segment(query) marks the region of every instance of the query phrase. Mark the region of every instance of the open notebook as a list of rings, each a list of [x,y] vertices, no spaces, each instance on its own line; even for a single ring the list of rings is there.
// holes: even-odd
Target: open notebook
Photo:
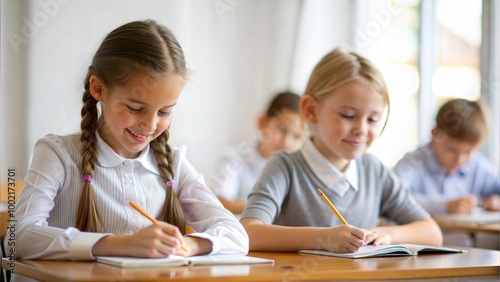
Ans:
[[[322,250],[300,250],[299,253],[307,254],[311,254],[349,258],[383,257],[384,256],[415,256],[419,254],[426,253],[460,253],[467,252],[464,250],[456,249],[444,247],[439,247],[422,245],[410,244],[400,244],[398,245],[383,245],[377,246],[369,245],[361,247],[358,251],[351,253],[338,253]]]
[[[486,211],[481,208],[476,208],[472,213],[468,214],[457,214],[451,213],[445,214],[440,216],[441,219],[448,221],[456,222],[471,223],[483,224],[494,223],[500,222],[500,211]]]
[[[167,258],[147,258],[125,257],[112,257],[100,256],[96,257],[97,262],[103,263],[115,266],[127,268],[163,267],[170,267],[190,265],[219,265],[252,264],[274,263],[274,260],[248,256],[226,255],[213,255],[197,256],[185,257],[172,255]]]

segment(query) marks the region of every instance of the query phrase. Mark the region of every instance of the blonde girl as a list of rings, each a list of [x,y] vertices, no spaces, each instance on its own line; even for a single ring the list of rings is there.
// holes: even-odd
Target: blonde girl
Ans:
[[[335,49],[324,57],[314,68],[301,101],[301,112],[312,131],[312,136],[298,152],[275,154],[269,161],[249,197],[247,205],[241,216],[241,221],[250,236],[250,250],[293,251],[304,249],[322,249],[339,252],[353,252],[365,244],[413,243],[435,245],[442,245],[442,235],[440,229],[424,209],[418,205],[389,169],[366,151],[382,130],[384,123],[384,113],[389,105],[389,95],[382,74],[370,61],[356,53]],[[349,224],[343,225],[318,193],[319,187],[333,203]],[[376,227],[381,216],[398,223],[394,226]]]

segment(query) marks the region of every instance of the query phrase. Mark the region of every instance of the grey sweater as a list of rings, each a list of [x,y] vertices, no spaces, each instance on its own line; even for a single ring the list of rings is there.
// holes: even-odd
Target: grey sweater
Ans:
[[[375,157],[369,154],[365,154],[357,160],[358,190],[350,189],[342,197],[327,187],[317,178],[299,150],[293,153],[280,153],[273,155],[266,165],[251,193],[249,194],[247,205],[240,218],[256,218],[267,224],[273,224],[287,226],[305,226],[328,227],[342,224],[318,193],[317,188],[322,190],[349,224],[361,228],[376,227],[380,217],[386,218],[399,224],[403,224],[424,219],[430,216],[413,198],[403,187],[394,174]]]

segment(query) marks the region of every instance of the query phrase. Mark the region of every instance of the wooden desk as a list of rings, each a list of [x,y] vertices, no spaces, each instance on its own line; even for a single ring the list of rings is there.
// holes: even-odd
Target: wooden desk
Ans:
[[[500,264],[500,252],[491,250],[468,248],[469,252],[465,254],[456,254],[422,255],[414,257],[385,257],[381,258],[349,259],[292,253],[252,252],[248,255],[259,257],[275,259],[275,264],[247,265],[192,266],[168,268],[128,269],[118,268],[94,262],[45,261],[25,260],[16,261],[15,271],[20,274],[44,281],[162,281],[168,280],[195,281],[287,281],[299,280],[305,281],[322,280],[364,280],[419,279],[444,277],[468,280],[473,276],[486,276],[490,279],[498,280]],[[2,261],[4,268],[9,269],[8,259]]]
[[[443,219],[439,217],[436,217],[435,220],[443,231],[448,230],[458,231],[471,232],[471,233],[478,232],[500,235],[500,223],[482,224],[464,222],[460,222],[448,221]]]

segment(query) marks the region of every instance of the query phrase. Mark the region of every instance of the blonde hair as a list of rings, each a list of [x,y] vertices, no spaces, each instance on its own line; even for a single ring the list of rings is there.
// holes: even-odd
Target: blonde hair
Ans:
[[[314,68],[310,77],[305,91],[305,95],[309,95],[318,99],[325,95],[330,93],[339,87],[347,83],[354,81],[365,83],[370,83],[378,93],[382,95],[386,103],[389,113],[390,105],[389,92],[384,77],[380,71],[371,61],[356,53],[347,51],[341,48],[337,48],[324,56]],[[387,122],[388,115],[387,113],[384,129]]]
[[[84,81],[83,106],[81,110],[81,125],[82,159],[81,169],[84,176],[93,177],[97,160],[96,139],[96,131],[98,127],[98,118],[97,102],[90,93],[90,85],[89,80],[92,75],[99,77],[107,87],[125,84],[130,77],[137,73],[142,73],[157,77],[162,74],[169,73],[176,73],[185,78],[187,74],[187,70],[183,52],[179,44],[169,29],[151,20],[131,22],[123,25],[110,32],[103,41],[94,56]],[[85,181],[81,193],[75,223],[76,228],[82,231],[93,232],[101,232],[105,230],[105,226],[98,210],[91,181]],[[172,165],[172,150],[168,143],[169,135],[168,128],[149,144],[155,156],[162,179],[163,184],[174,178],[174,169]],[[183,234],[185,234],[185,225],[184,216],[174,189],[165,187],[166,191],[166,197],[162,217],[165,221],[178,227]]]
[[[436,117],[436,128],[443,131],[449,137],[456,140],[470,143],[471,144],[479,144],[488,136],[488,129],[487,108],[482,101],[472,101],[464,99],[453,99],[446,102],[439,110]]]

